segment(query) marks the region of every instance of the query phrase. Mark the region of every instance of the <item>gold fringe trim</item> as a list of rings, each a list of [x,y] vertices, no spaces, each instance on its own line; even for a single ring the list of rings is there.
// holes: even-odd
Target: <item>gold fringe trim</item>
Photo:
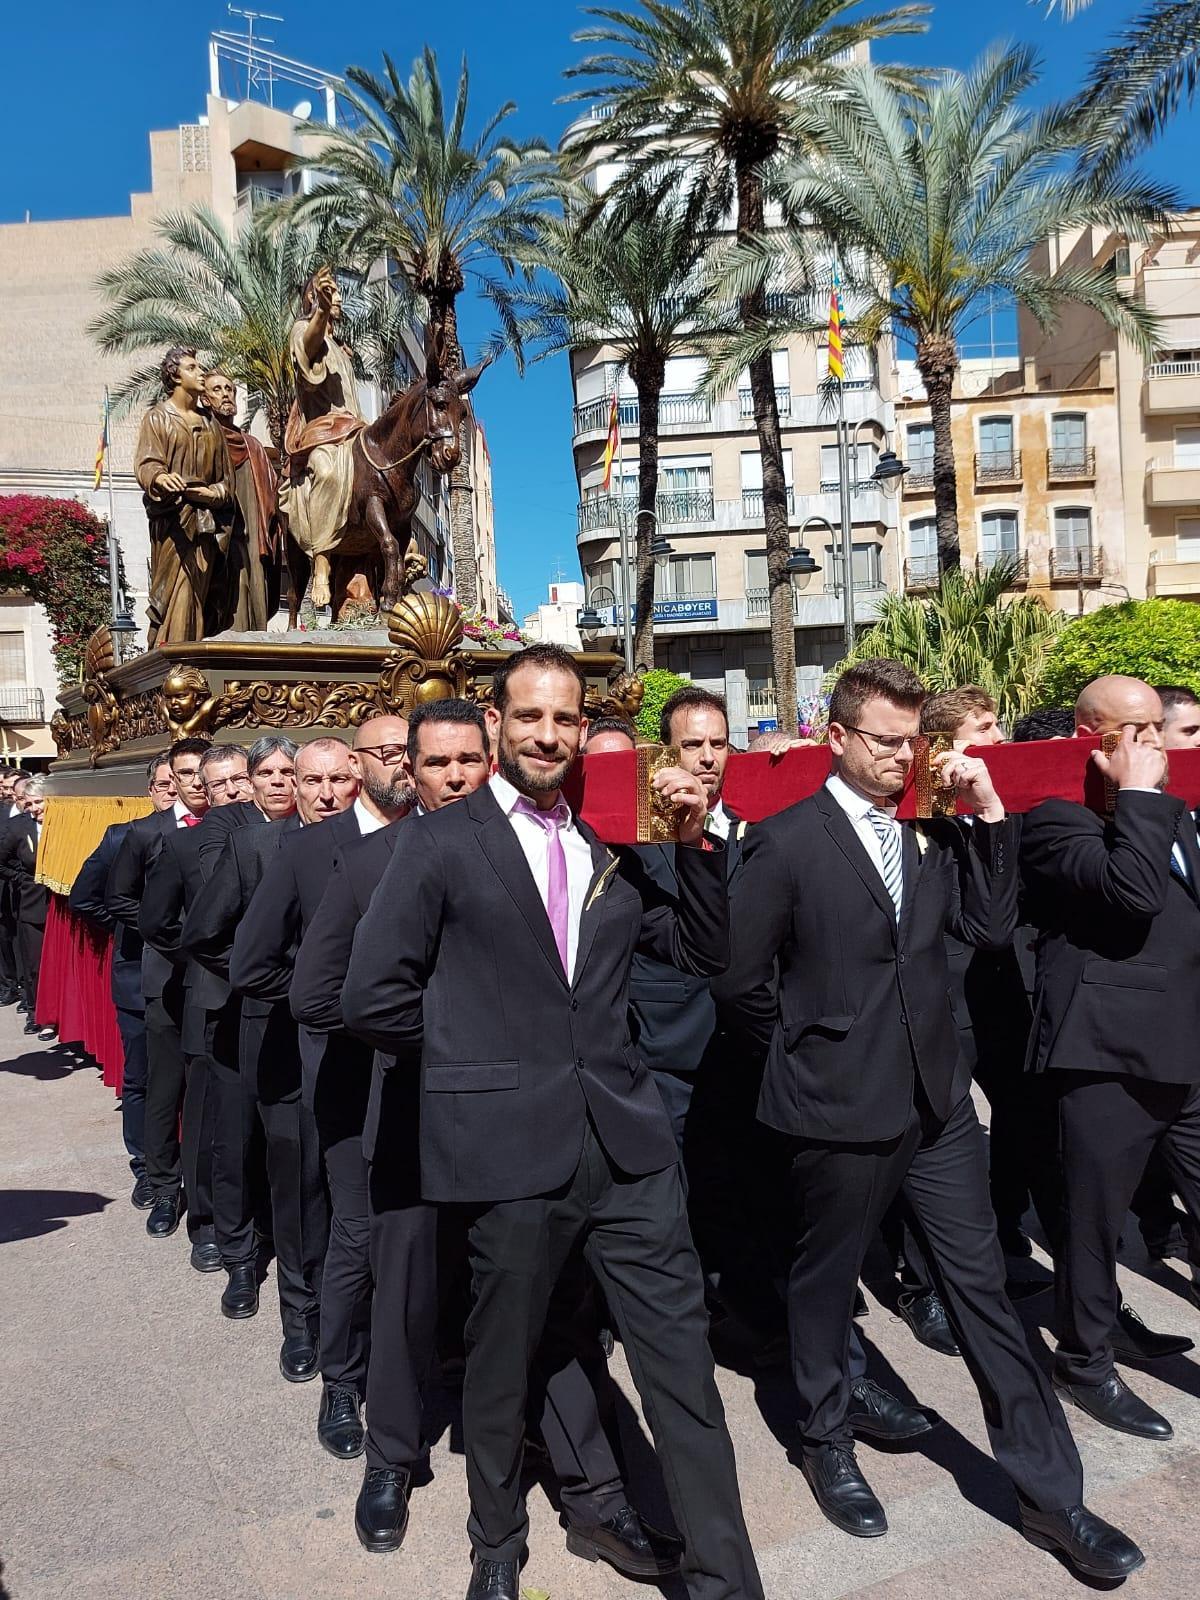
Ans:
[[[58,894],[68,894],[83,864],[101,842],[106,829],[110,824],[130,821],[148,814],[152,809],[149,797],[48,797],[36,866],[36,880]]]

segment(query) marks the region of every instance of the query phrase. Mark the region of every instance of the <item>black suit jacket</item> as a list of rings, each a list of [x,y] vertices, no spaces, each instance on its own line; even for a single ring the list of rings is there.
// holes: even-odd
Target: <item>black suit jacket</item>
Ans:
[[[255,804],[242,801],[223,806],[212,812],[206,818],[206,823],[212,824],[200,846],[200,860],[202,875],[205,881],[212,875],[230,833],[245,826],[262,824],[269,821]]]
[[[721,987],[757,1042],[768,1047],[758,1120],[788,1134],[830,1143],[880,1142],[901,1134],[911,1112],[916,1072],[935,1115],[945,1118],[969,1088],[969,1075],[960,1057],[949,987],[945,937],[948,932],[967,944],[998,950],[1011,940],[1016,925],[1018,880],[1014,823],[975,824],[969,829],[948,818],[903,827],[904,890],[900,923],[878,872],[837,799],[826,789],[756,826],[747,838],[745,860],[730,913],[733,963]]]
[[[1195,823],[1181,801],[1163,794],[1120,792],[1110,821],[1079,805],[1052,799],[1025,818],[1021,857],[1029,916],[1039,929],[1034,1019],[1028,1063],[1033,1070],[1060,1069],[1119,1074],[1172,1083],[1200,1083],[1200,858]],[[1187,884],[1172,867],[1172,844],[1181,843],[1191,879]]]
[[[579,826],[592,851],[593,873],[580,922],[574,980],[568,985],[541,897],[509,820],[487,786],[459,802],[413,820],[357,932],[342,1000],[346,1024],[409,1071],[420,1065],[421,1192],[431,1201],[492,1203],[551,1192],[575,1174],[589,1117],[612,1160],[630,1174],[646,1174],[675,1164],[678,1151],[660,1096],[630,1040],[627,1011],[630,963],[637,947],[700,977],[721,972],[728,961],[727,900],[723,851],[679,851],[677,905],[668,904],[642,873],[635,884],[620,861],[583,824]]]
[[[290,995],[291,1010],[300,1027],[302,1046],[307,1033],[312,1049],[321,1040],[325,1045],[318,1068],[317,1094],[323,1093],[325,1082],[335,1091],[340,1082],[348,1098],[360,1094],[367,1084],[363,1126],[364,1156],[371,1161],[378,1145],[395,1156],[398,1150],[407,1150],[409,1132],[416,1129],[419,1113],[418,1078],[414,1071],[388,1071],[394,1059],[371,1051],[371,1047],[345,1030],[341,996],[357,928],[386,872],[408,818],[403,818],[370,835],[345,844],[334,857],[326,890],[303,938],[296,959]],[[416,1165],[415,1147],[409,1153]]]
[[[122,841],[130,822],[109,824],[100,843],[82,866],[73,883],[68,903],[72,912],[83,917],[112,936],[111,995],[118,1009],[138,1013],[144,1010],[141,985],[142,938],[136,930],[127,927],[114,918],[106,900],[106,885]]]
[[[36,882],[34,875],[37,851],[37,826],[27,813],[11,819],[0,837],[0,874],[10,886],[14,897],[18,922],[37,928],[45,928],[49,891]]]
[[[168,832],[148,867],[139,916],[139,929],[146,943],[182,973],[184,986],[184,1010],[181,1028],[181,1044],[186,1054],[197,1055],[206,1053],[205,1015],[219,1011],[229,1001],[230,991],[227,983],[185,955],[181,942],[182,928],[187,912],[205,888],[200,859],[204,838],[218,810],[209,812],[198,826]]]
[[[182,831],[172,808],[162,812],[155,812],[130,822],[119,844],[106,887],[105,900],[114,921],[137,934],[141,900],[149,867],[161,848],[166,834]],[[141,960],[141,988],[144,1000],[159,999],[169,992],[178,1003],[182,1001],[182,971],[152,947],[144,945]]]
[[[339,847],[362,838],[354,807],[291,834],[270,861],[235,933],[230,958],[230,980],[235,989],[262,1002],[286,1003],[289,999],[297,950],[320,905]],[[300,1026],[299,1041],[305,1103],[316,1110],[318,1079],[324,1066],[329,1042],[328,1035]]]
[[[690,975],[639,952],[634,954],[629,983],[630,1021],[634,1044],[648,1068],[688,1074],[697,1072],[715,1043],[718,1023],[717,1008],[709,979]],[[675,864],[675,845],[630,847],[629,853],[637,856],[646,875],[669,901],[674,901],[679,890]],[[745,824],[729,811],[731,826],[725,849],[726,873],[730,895],[734,892],[742,864]]]

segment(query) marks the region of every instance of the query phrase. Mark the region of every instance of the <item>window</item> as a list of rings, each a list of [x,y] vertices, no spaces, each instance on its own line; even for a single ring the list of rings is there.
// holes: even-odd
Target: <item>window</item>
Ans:
[[[761,456],[758,451],[742,451],[741,456],[741,482],[743,493],[754,492],[761,494],[762,484],[762,473]],[[790,489],[793,483],[793,454],[791,449],[784,449],[782,453],[785,482]]]
[[[820,482],[822,490],[837,489],[841,481],[839,448],[837,444],[826,444],[821,446],[820,455]]]
[[[994,512],[982,517],[980,555],[981,565],[988,567],[1000,560],[1014,558],[1019,554],[1018,521],[1016,512]]]
[[[1054,542],[1056,555],[1069,556],[1077,552],[1090,553],[1092,532],[1091,523],[1091,512],[1089,508],[1057,508],[1054,514]]]
[[[913,520],[909,525],[909,553],[914,560],[931,557],[936,561],[938,551],[936,518],[927,517]]]
[[[907,430],[907,464],[910,469],[910,477],[925,476],[932,476],[934,465],[934,430],[932,424],[923,423],[909,426]]]
[[[0,689],[27,687],[27,679],[24,634],[20,631],[0,631]]]
[[[723,680],[725,672],[724,652],[720,649],[691,650],[689,660],[689,670],[693,680]]]
[[[660,462],[659,493],[668,493],[693,490],[708,492],[711,488],[711,456],[669,458]],[[637,474],[636,464],[632,474],[635,494]]]
[[[753,550],[745,552],[745,587],[747,593],[765,596],[769,588],[769,579],[767,563],[767,555],[765,550]],[[794,586],[798,584],[798,577],[794,574],[792,580]]]
[[[711,598],[716,595],[715,574],[715,556],[710,554],[670,556],[666,561],[655,563],[655,600]]]
[[[1011,470],[1014,463],[1013,442],[1013,424],[1010,418],[987,418],[980,422],[980,465],[984,470],[999,471]]]
[[[602,590],[613,596],[617,596],[618,564],[614,559],[594,563],[588,570],[587,592],[589,601],[592,601],[595,595]],[[605,597],[605,604],[615,603]]]
[[[881,547],[873,542],[852,545],[853,583],[856,591],[875,590],[882,587],[881,556]],[[841,587],[841,549],[826,545],[825,554],[829,585],[840,593]]]
[[[844,347],[844,383],[846,388],[862,388],[870,386],[874,381],[874,364],[872,350],[867,346],[847,343]]]
[[[1178,468],[1200,468],[1200,426],[1189,425],[1175,428],[1174,465]]]
[[[1085,414],[1061,414],[1053,416],[1051,426],[1051,446],[1053,465],[1056,469],[1082,468],[1086,463],[1087,434]]]
[[[1181,562],[1200,562],[1200,516],[1179,517],[1176,522],[1176,559]]]

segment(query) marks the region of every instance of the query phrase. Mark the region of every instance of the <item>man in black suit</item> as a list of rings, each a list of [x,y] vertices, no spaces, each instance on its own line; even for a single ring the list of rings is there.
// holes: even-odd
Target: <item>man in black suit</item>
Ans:
[[[205,1033],[204,987],[210,975],[184,956],[179,940],[186,912],[203,888],[199,856],[199,843],[223,809],[243,802],[250,792],[246,749],[234,744],[211,745],[200,759],[199,776],[210,805],[199,827],[167,831],[156,856],[148,864],[137,927],[144,943],[182,972],[183,992],[180,1041],[184,1062],[185,1084],[181,1120],[181,1160],[193,1268],[201,1273],[219,1272],[223,1261],[216,1236],[214,1154],[217,1096],[215,1072]]]
[[[162,1239],[175,1233],[183,1212],[182,1173],[178,1126],[185,1085],[185,1069],[181,1039],[184,991],[182,970],[150,946],[142,946],[141,987],[144,1002],[148,1068],[144,1123],[146,1172],[153,1202],[146,1223],[149,1236]],[[167,757],[178,797],[169,809],[132,821],[121,839],[104,895],[114,921],[136,935],[147,873],[169,832],[199,825],[208,809],[208,799],[200,774],[200,761],[210,745],[206,738],[190,737],[172,744]]]
[[[1046,801],[1025,819],[1021,857],[1031,919],[1038,928],[1037,977],[1029,1065],[1047,1076],[1057,1100],[1064,1196],[1056,1274],[1058,1335],[1055,1381],[1061,1393],[1097,1420],[1119,1431],[1157,1440],[1171,1437],[1171,1425],[1129,1389],[1114,1368],[1111,1331],[1117,1306],[1116,1247],[1131,1198],[1155,1150],[1161,1152],[1194,1226],[1200,1221],[1200,942],[1200,860],[1195,821],[1180,801],[1162,793],[1166,775],[1162,705],[1152,687],[1134,678],[1110,675],[1087,685],[1076,706],[1076,725],[1081,733],[1121,732],[1121,743],[1109,758],[1097,751],[1092,758],[1118,790],[1110,819],[1063,800]]]
[[[137,1209],[148,1210],[154,1201],[146,1174],[144,1133],[147,1062],[145,1006],[141,990],[141,961],[143,942],[139,934],[115,921],[106,902],[106,884],[129,823],[109,824],[97,849],[88,857],[73,882],[68,903],[72,912],[83,917],[113,938],[110,990],[124,1047],[121,1096],[122,1134],[135,1180],[130,1201]],[[147,765],[147,792],[155,812],[167,811],[178,798],[165,752],[151,757]]]
[[[24,1005],[17,961],[16,938],[16,913],[10,886],[6,879],[0,879],[0,1006],[19,1003],[22,1009]],[[16,801],[16,786],[29,778],[32,774],[20,768],[10,769],[0,770],[0,839],[10,820],[22,814],[22,808]]]
[[[886,1533],[886,1516],[856,1462],[848,1416],[848,1330],[864,1251],[890,1202],[902,1191],[921,1223],[935,1281],[981,1397],[994,1454],[1018,1488],[1022,1532],[1035,1544],[1058,1550],[1089,1575],[1115,1578],[1143,1564],[1140,1550],[1082,1505],[1082,1468],[1069,1430],[1004,1292],[1004,1264],[987,1192],[985,1154],[950,1004],[945,935],[978,947],[1000,949],[1012,938],[1017,916],[1016,838],[982,761],[952,751],[936,758],[940,780],[974,808],[970,829],[949,818],[910,826],[895,821],[896,804],[908,781],[925,690],[919,679],[898,661],[868,660],[842,674],[830,698],[829,735],[834,771],[819,793],[754,828],[733,909],[730,990],[739,995],[749,1026],[770,1042],[758,1117],[793,1140],[792,1176],[797,1242],[789,1283],[792,1365],[801,1408],[802,1468],[824,1514],[845,1531],[863,1537]]]
[[[322,1265],[327,1242],[328,1216],[315,1120],[304,1099],[297,1032],[286,1003],[242,995],[238,1036],[243,1128],[239,1148],[249,1149],[254,1125],[261,1124],[265,1138],[283,1339],[279,1363],[282,1376],[291,1383],[315,1379],[319,1369],[318,1327]],[[181,941],[187,954],[228,983],[234,938],[268,866],[295,830],[325,820],[352,805],[358,788],[344,740],[323,736],[301,747],[295,758],[297,812],[269,825],[242,825],[229,831],[203,894],[186,916]],[[222,1242],[222,1258],[230,1276],[221,1305],[226,1315],[245,1318],[257,1309],[257,1255],[248,1182],[237,1230]]]
[[[695,778],[674,768],[656,774],[654,784],[679,815],[678,907],[668,906],[644,880],[633,888],[616,857],[573,817],[559,791],[582,742],[585,681],[571,654],[556,646],[538,644],[507,659],[496,671],[488,720],[500,767],[486,787],[429,817],[415,818],[359,928],[343,994],[345,1024],[397,1061],[392,1073],[420,1073],[420,1171],[424,1199],[466,1208],[473,1285],[463,1402],[474,1563],[468,1596],[516,1600],[528,1522],[519,1487],[530,1361],[541,1339],[551,1291],[580,1244],[617,1321],[647,1409],[685,1551],[681,1570],[696,1600],[757,1600],[763,1593],[741,1513],[733,1456],[708,1350],[701,1274],[689,1231],[673,1133],[656,1088],[628,1038],[627,995],[631,957],[638,946],[700,977],[721,971],[728,960],[724,861],[704,836],[705,797]]]
[[[22,813],[10,819],[0,838],[0,877],[9,887],[16,918],[16,954],[26,1012],[25,1034],[35,1034],[41,1042],[52,1042],[57,1036],[55,1027],[49,1026],[38,1029],[34,1016],[49,893],[35,878],[36,859],[45,807],[45,779],[37,775],[22,782],[18,787]]]
[[[317,1425],[318,1441],[335,1456],[348,1460],[362,1453],[364,1441],[359,1407],[366,1388],[371,1277],[362,1130],[371,1064],[363,1047],[341,1035],[315,1034],[301,1025],[299,1039],[304,1105],[314,1115],[330,1203],[329,1235],[321,1281],[320,1337],[322,1396]],[[359,726],[348,762],[361,786],[352,804],[316,829],[304,829],[289,839],[269,865],[234,936],[229,976],[233,989],[262,1003],[287,1004],[297,950],[320,905],[339,848],[382,829],[406,811],[413,797],[405,767],[409,723],[391,715],[374,717]]]

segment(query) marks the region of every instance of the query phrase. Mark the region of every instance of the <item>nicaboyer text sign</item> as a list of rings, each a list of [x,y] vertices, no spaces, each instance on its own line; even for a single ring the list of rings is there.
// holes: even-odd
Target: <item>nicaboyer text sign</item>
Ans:
[[[658,600],[654,604],[654,619],[656,623],[683,623],[718,620],[718,603],[715,596],[692,598],[678,598]],[[623,621],[623,609],[615,607],[600,609],[599,614],[603,622],[611,626],[616,626]]]

